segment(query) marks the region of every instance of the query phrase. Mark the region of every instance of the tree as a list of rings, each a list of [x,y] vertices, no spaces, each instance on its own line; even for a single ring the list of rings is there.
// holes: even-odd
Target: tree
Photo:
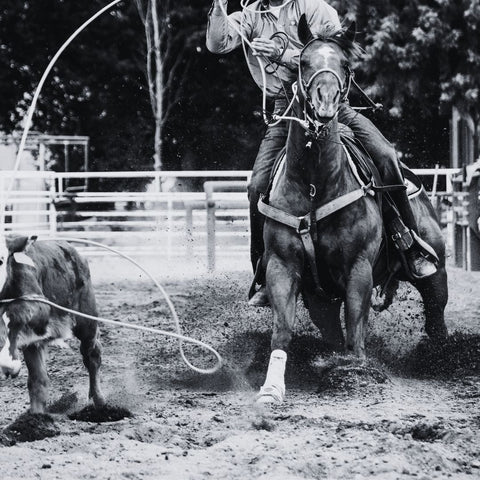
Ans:
[[[111,169],[134,169],[149,168],[151,127],[151,117],[146,86],[140,67],[143,63],[138,44],[144,33],[134,6],[128,2],[96,20],[74,41],[57,62],[43,89],[34,118],[33,128],[44,133],[89,135],[91,142],[91,168],[96,170]],[[20,126],[34,90],[49,60],[68,36],[85,20],[106,4],[103,0],[94,0],[86,6],[77,2],[52,0],[30,1],[4,0],[0,14],[0,85],[2,92],[0,99],[0,129],[10,132]],[[80,169],[80,164],[72,165],[72,169]]]
[[[440,1],[435,9],[425,7],[422,12],[422,28],[430,17],[433,21],[435,42],[440,42],[448,60],[445,74],[440,78],[441,84],[441,102],[447,106],[454,105],[460,110],[470,115],[474,123],[474,158],[479,157],[480,99],[480,0],[465,0],[455,3]],[[423,27],[421,33],[426,32]]]
[[[134,0],[145,30],[146,50],[146,66],[145,70],[147,79],[150,99],[155,125],[154,142],[154,170],[160,170],[162,166],[163,134],[164,128],[180,98],[195,56],[192,48],[201,28],[198,23],[198,13],[201,8],[190,6],[187,1],[173,4],[171,0]]]
[[[358,78],[364,85],[368,85],[367,91],[386,106],[385,112],[374,117],[388,137],[394,141],[406,160],[417,166],[430,165],[440,162],[447,163],[449,147],[449,121],[452,104],[471,114],[478,124],[480,73],[480,13],[479,0],[373,0],[369,2],[336,0],[336,4],[343,13],[348,12],[351,19],[356,19],[361,42],[367,52],[357,66]]]

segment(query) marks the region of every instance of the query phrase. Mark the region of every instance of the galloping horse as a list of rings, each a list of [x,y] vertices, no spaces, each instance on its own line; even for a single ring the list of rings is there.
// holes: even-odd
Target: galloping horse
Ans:
[[[266,285],[274,316],[271,357],[265,382],[258,395],[258,402],[282,401],[285,393],[284,373],[288,347],[292,337],[298,295],[301,291],[308,306],[311,319],[320,330],[325,341],[336,350],[343,348],[357,357],[365,358],[365,336],[373,286],[384,282],[388,274],[387,266],[393,262],[391,253],[382,246],[382,217],[380,205],[371,189],[371,183],[361,181],[342,143],[337,115],[340,102],[348,81],[346,73],[350,55],[354,50],[354,28],[326,37],[314,38],[303,16],[299,24],[299,37],[304,45],[300,58],[297,98],[294,105],[294,114],[298,121],[291,120],[284,164],[275,177],[268,198],[260,200],[259,207],[266,217],[264,232],[265,246]],[[410,280],[421,294],[425,308],[427,333],[434,339],[447,335],[443,314],[447,299],[444,242],[435,214],[423,189],[411,203],[420,229],[419,235],[433,247],[439,259],[438,270],[434,275],[420,280]],[[345,302],[345,343],[340,318],[341,302]],[[393,284],[408,278],[399,270],[393,280]]]

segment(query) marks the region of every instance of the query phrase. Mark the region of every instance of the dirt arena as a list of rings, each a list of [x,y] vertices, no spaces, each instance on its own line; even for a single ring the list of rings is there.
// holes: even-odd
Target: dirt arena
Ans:
[[[0,379],[0,444],[1,479],[278,479],[393,479],[480,478],[480,274],[449,269],[450,299],[446,316],[451,338],[435,350],[424,339],[422,309],[416,292],[404,285],[394,305],[386,313],[371,315],[368,345],[369,363],[364,368],[337,355],[325,356],[321,340],[300,307],[296,332],[288,360],[286,401],[282,405],[260,409],[254,406],[255,391],[263,381],[269,353],[271,310],[246,308],[245,296],[249,275],[243,271],[196,279],[168,281],[166,287],[177,307],[186,333],[212,344],[226,360],[222,371],[210,377],[193,374],[180,361],[176,341],[163,337],[110,327],[101,328],[104,350],[103,385],[110,404],[133,414],[115,422],[98,422],[112,417],[95,418],[81,409],[86,406],[87,376],[80,359],[77,340],[68,340],[69,348],[51,347],[49,365],[51,380],[51,413],[40,420],[22,416],[28,405],[25,368],[16,380]],[[167,308],[149,282],[135,276],[127,280],[108,280],[104,277],[95,281],[99,307],[102,316],[164,329],[172,328]],[[209,366],[209,357],[193,347],[187,347],[191,361],[202,366]]]

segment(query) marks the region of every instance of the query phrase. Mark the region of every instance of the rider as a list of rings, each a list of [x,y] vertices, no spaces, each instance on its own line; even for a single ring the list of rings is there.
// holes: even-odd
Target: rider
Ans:
[[[247,62],[252,76],[259,87],[263,89],[263,79],[256,56],[266,58],[274,68],[266,69],[266,93],[274,102],[274,113],[281,115],[289,105],[285,94],[291,92],[291,85],[297,78],[300,52],[303,46],[298,38],[297,27],[301,15],[305,13],[310,28],[314,33],[323,31],[328,24],[338,30],[342,29],[336,10],[323,0],[257,0],[244,8],[243,12],[237,11],[226,17],[222,11],[226,9],[228,0],[214,0],[209,15],[206,43],[209,50],[214,53],[228,53],[242,44],[242,39],[237,30],[241,31],[252,44],[253,50],[247,49]],[[283,121],[278,124],[268,126],[257,155],[248,188],[250,207],[251,239],[251,259],[254,272],[258,267],[264,251],[263,236],[264,217],[259,213],[257,205],[260,195],[266,192],[272,169],[278,153],[285,145],[288,132],[288,122]],[[386,185],[404,184],[395,150],[370,120],[352,109],[347,102],[342,102],[338,114],[339,122],[347,124],[361,142],[376,165]],[[389,220],[389,230],[393,235],[397,247],[404,252],[412,276],[420,278],[436,273],[436,267],[424,253],[428,246],[418,244],[417,227],[406,193],[404,189],[389,192],[400,214]],[[264,275],[260,275],[257,279],[262,286],[249,301],[250,305],[259,306],[268,305],[268,300],[264,284]],[[236,24],[237,28],[233,27],[230,22]]]

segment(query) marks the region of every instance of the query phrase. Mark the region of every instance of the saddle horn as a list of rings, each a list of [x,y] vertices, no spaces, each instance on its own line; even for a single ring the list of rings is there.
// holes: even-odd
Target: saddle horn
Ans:
[[[299,39],[303,45],[305,45],[311,41],[314,37],[306,19],[306,15],[302,14],[299,20],[298,27],[298,35]]]

